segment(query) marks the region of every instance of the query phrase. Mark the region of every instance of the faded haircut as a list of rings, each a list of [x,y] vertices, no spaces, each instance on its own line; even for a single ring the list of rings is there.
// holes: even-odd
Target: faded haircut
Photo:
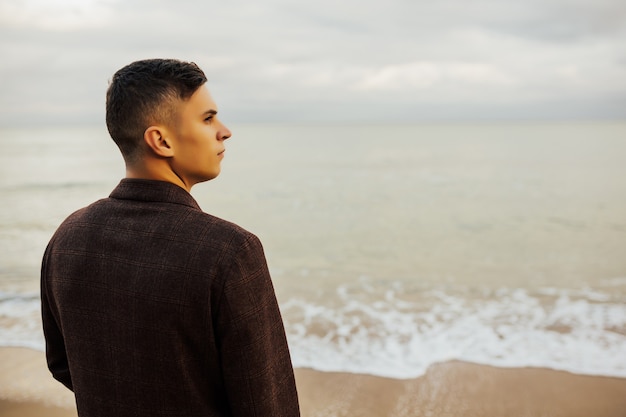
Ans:
[[[175,119],[177,106],[180,102],[188,100],[198,88],[205,84],[207,79],[203,71],[194,62],[186,62],[173,59],[148,59],[134,62],[122,68],[115,73],[109,85],[106,96],[106,123],[110,135],[119,148],[124,158],[127,162],[135,160],[138,154],[145,130],[152,125],[162,123],[176,123]]]

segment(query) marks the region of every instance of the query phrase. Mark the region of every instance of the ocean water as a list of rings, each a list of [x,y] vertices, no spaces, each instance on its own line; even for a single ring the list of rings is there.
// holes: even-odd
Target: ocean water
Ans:
[[[193,188],[192,192],[205,211],[238,223],[257,234],[263,242],[283,314],[295,366],[405,378],[421,375],[433,363],[454,359],[507,367],[541,366],[584,374],[626,376],[626,123],[407,125],[231,125],[234,136],[229,140],[220,178]],[[43,348],[39,310],[39,264],[45,245],[59,223],[72,211],[108,194],[124,175],[123,163],[104,126],[74,127],[0,129],[0,196],[0,345]]]

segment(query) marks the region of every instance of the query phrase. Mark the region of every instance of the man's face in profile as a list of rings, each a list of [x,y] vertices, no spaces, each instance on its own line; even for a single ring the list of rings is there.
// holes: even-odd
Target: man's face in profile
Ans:
[[[217,107],[210,94],[206,84],[197,89],[188,101],[181,102],[178,111],[177,123],[172,141],[174,149],[174,155],[172,161],[172,167],[175,173],[189,186],[215,178],[219,175],[225,150],[224,141],[230,137],[231,133],[227,127],[217,119]]]

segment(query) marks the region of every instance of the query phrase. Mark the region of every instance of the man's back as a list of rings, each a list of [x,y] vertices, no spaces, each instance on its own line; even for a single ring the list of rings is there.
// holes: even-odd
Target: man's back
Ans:
[[[80,416],[148,416],[299,415],[291,364],[281,319],[261,245],[255,236],[235,225],[203,213],[189,194],[177,185],[158,181],[124,179],[108,199],[101,200],[69,217],[55,234],[46,252],[42,269],[42,300],[49,366],[55,377],[75,391]]]

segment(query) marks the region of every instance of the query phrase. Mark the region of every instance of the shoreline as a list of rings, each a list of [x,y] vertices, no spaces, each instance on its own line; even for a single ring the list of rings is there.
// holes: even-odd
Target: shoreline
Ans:
[[[574,417],[622,417],[626,415],[626,378],[581,375],[541,368],[501,368],[464,362],[453,361],[432,365],[422,377],[410,379],[394,379],[368,375],[339,372],[324,372],[301,368],[295,369],[302,416],[328,416],[401,417],[405,416],[470,417],[518,417],[527,416]],[[4,417],[77,417],[72,393],[52,378],[47,369],[43,352],[22,348],[1,347],[0,352],[0,414]]]

